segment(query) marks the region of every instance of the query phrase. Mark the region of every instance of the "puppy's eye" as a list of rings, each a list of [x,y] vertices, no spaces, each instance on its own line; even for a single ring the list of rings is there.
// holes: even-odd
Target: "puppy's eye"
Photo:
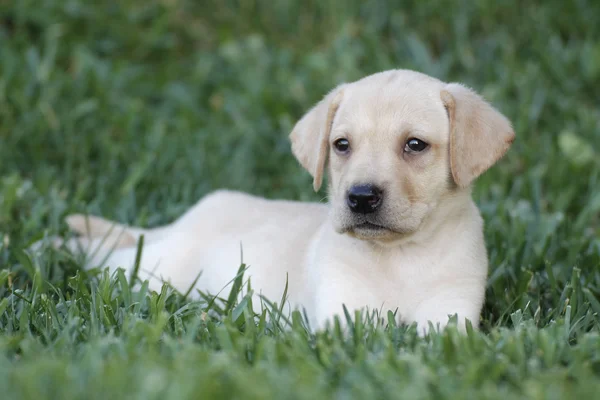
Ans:
[[[421,152],[426,149],[429,145],[429,144],[419,139],[414,138],[410,138],[406,143],[404,151],[407,152],[415,153],[417,152]]]
[[[348,140],[346,139],[341,138],[336,140],[333,144],[337,152],[343,154],[347,153],[350,149],[350,145]]]

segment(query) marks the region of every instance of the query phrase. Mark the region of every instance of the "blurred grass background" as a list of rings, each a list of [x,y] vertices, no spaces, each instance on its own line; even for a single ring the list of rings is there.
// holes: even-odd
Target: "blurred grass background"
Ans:
[[[393,396],[535,397],[596,393],[600,368],[598,329],[600,317],[600,3],[592,0],[556,1],[303,1],[188,1],[184,0],[97,2],[81,0],[0,1],[0,297],[0,348],[0,387],[11,387],[10,396],[29,398],[110,397],[110,395],[194,397],[204,395],[252,397]],[[420,342],[406,327],[366,327],[349,338],[326,331],[314,337],[298,326],[289,334],[265,324],[250,330],[254,320],[242,308],[224,307],[208,325],[199,317],[207,305],[188,303],[176,293],[152,294],[132,292],[116,277],[80,273],[77,259],[48,249],[38,257],[21,250],[35,240],[66,230],[61,218],[68,213],[85,211],[126,222],[154,226],[174,219],[207,192],[222,186],[273,198],[319,200],[322,195],[312,193],[310,178],[292,157],[287,136],[296,120],[336,84],[390,68],[412,68],[447,81],[461,81],[475,88],[513,121],[518,138],[508,156],[477,182],[473,193],[484,215],[491,267],[481,332],[462,339],[450,332]],[[113,311],[112,320],[95,308],[101,303]],[[132,310],[133,297],[138,296],[138,310]],[[107,384],[115,389],[101,394]],[[165,391],[171,381],[174,392]]]

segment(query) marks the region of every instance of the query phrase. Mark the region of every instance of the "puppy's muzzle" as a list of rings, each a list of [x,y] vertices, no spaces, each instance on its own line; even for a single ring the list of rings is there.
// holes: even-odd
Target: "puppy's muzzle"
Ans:
[[[379,209],[383,201],[383,191],[374,185],[366,184],[364,185],[355,185],[350,188],[347,195],[347,204],[351,211],[358,214],[368,214],[373,213]]]

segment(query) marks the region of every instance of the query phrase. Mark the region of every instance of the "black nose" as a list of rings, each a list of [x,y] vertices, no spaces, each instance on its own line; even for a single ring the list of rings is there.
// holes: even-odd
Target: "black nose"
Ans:
[[[352,186],[348,192],[347,199],[347,203],[352,212],[366,214],[375,212],[380,206],[382,202],[382,191],[378,188],[372,185],[355,185],[357,186]]]

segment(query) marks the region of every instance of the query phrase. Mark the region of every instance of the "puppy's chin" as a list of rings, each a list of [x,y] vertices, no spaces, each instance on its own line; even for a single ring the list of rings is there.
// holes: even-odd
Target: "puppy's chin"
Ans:
[[[376,218],[358,217],[349,215],[345,215],[341,218],[334,218],[333,226],[336,232],[340,234],[344,234],[357,239],[391,245],[405,241],[420,230],[424,218],[420,218],[414,215],[406,215],[402,218],[397,218],[390,221],[383,218]]]
[[[368,227],[356,227],[350,229],[345,232],[348,235],[357,239],[368,241],[381,241],[385,242],[393,240],[401,235],[397,233],[384,228],[377,228],[373,229]]]

